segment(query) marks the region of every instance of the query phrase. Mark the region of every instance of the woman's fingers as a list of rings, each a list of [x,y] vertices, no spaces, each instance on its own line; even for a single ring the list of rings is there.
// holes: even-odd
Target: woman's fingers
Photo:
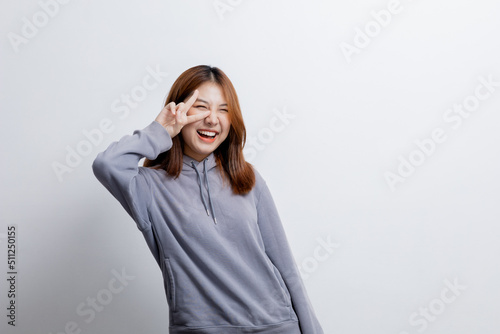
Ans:
[[[176,106],[175,102],[171,102],[168,104],[170,112],[174,115],[176,114]]]
[[[210,111],[207,110],[206,112],[199,114],[188,116],[187,117],[187,113],[190,109],[196,100],[199,94],[199,90],[195,90],[190,98],[186,102],[182,102],[177,105],[177,121],[183,125],[185,125],[202,119],[209,115]]]
[[[176,105],[175,102],[171,102],[165,106],[165,108],[171,111],[173,115],[179,114],[183,112],[186,113],[191,107],[196,100],[198,96],[199,92],[198,90],[195,90],[190,98],[184,103],[185,102],[180,102],[180,103]]]
[[[198,114],[192,115],[186,117],[186,123],[184,124],[187,124],[204,119],[205,118],[209,115],[210,115],[210,110],[207,110],[203,112]]]
[[[168,115],[169,112],[173,114],[174,116],[175,114],[176,109],[175,107],[175,103],[173,102],[168,103],[163,109],[167,112]]]
[[[184,111],[184,105],[186,105],[182,102],[178,104],[177,103],[176,110],[176,114],[181,115]]]
[[[173,137],[178,134],[185,125],[202,119],[207,117],[211,112],[208,110],[202,113],[197,113],[194,115],[187,116],[187,113],[197,99],[199,92],[198,90],[195,90],[190,98],[186,102],[182,102],[178,104],[171,102],[166,105],[156,119],[158,121],[166,128],[169,133],[171,137]]]
[[[186,111],[190,109],[193,104],[196,100],[199,94],[199,91],[196,89],[193,93],[193,95],[186,101],[185,105]]]

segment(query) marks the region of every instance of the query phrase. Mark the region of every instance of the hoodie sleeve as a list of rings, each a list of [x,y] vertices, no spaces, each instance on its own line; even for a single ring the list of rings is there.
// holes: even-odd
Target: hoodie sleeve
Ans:
[[[322,328],[315,314],[308,296],[290,247],[276,207],[269,190],[265,182],[260,175],[256,171],[256,176],[257,182],[260,182],[260,193],[258,197],[257,209],[258,213],[258,222],[267,254],[283,278],[291,296],[292,305],[298,318],[300,327],[302,334],[324,334]]]
[[[148,228],[150,223],[148,217],[147,209],[151,199],[151,191],[144,173],[144,167],[139,167],[138,163],[144,157],[153,160],[161,153],[170,149],[172,145],[172,140],[168,132],[160,123],[154,121],[142,130],[135,130],[132,135],[127,135],[123,137],[118,141],[112,142],[106,150],[98,154],[92,165],[93,172],[96,177],[121,204],[137,224],[139,229],[143,231]]]

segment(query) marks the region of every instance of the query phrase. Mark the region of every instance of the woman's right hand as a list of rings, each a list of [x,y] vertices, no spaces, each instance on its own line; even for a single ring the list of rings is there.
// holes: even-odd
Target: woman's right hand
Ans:
[[[210,114],[210,109],[202,113],[197,113],[193,115],[187,116],[188,111],[196,100],[199,93],[196,89],[193,94],[186,102],[182,102],[176,105],[174,102],[171,102],[165,106],[155,120],[163,126],[168,132],[171,138],[175,137],[181,130],[184,126],[188,124],[205,118]]]

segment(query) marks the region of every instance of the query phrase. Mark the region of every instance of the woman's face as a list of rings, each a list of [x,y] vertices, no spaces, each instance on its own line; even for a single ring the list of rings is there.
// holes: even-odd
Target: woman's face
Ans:
[[[210,110],[210,114],[205,119],[188,124],[182,128],[181,133],[184,143],[184,154],[200,161],[209,155],[227,138],[230,127],[230,120],[228,112],[228,107],[222,89],[218,84],[211,82],[207,82],[197,87],[199,94],[197,99],[188,111],[186,115],[192,115]]]

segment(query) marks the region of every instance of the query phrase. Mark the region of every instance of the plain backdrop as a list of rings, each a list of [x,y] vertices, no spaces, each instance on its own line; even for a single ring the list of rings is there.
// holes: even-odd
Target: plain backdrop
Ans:
[[[249,139],[246,152],[269,185],[316,313],[327,334],[471,334],[497,334],[500,329],[500,265],[499,153],[500,131],[500,2],[491,0],[266,1],[262,0],[104,1],[2,1],[0,13],[1,44],[0,83],[2,167],[0,233],[0,332],[5,333],[124,333],[167,333],[168,313],[161,273],[133,220],[92,174],[92,160],[112,142],[149,124],[157,115],[174,80],[187,68],[204,63],[221,68],[231,79],[239,95]],[[17,229],[16,327],[8,325],[7,227],[15,224]],[[118,293],[108,286],[117,272],[130,276]]]

